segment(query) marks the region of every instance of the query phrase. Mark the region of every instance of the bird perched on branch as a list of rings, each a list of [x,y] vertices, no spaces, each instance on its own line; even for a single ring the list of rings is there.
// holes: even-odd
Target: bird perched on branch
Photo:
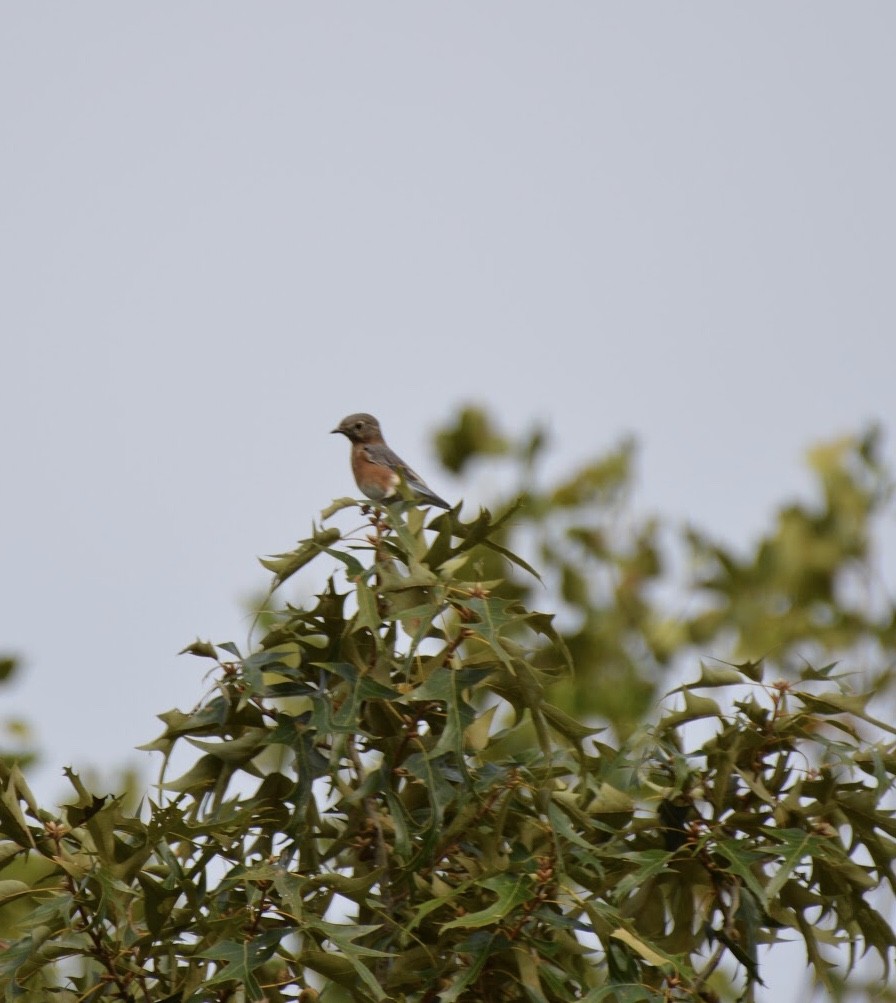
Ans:
[[[366,412],[346,416],[332,432],[344,434],[351,442],[351,465],[358,488],[367,497],[375,501],[390,501],[400,497],[398,490],[402,478],[416,501],[448,509],[452,507],[428,487],[421,477],[410,468],[384,441],[378,420]]]

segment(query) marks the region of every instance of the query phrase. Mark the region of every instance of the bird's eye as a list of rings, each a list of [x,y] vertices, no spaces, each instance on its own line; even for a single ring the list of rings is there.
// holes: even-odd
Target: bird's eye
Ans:
[[[360,431],[363,427],[363,422],[359,421],[355,423],[354,427],[356,431]]]

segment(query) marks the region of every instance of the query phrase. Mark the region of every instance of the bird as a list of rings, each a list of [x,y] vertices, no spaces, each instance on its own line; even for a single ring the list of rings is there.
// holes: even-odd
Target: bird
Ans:
[[[367,498],[379,502],[388,502],[400,497],[398,490],[402,478],[416,501],[448,509],[452,508],[447,502],[430,489],[419,475],[415,472],[385,443],[378,420],[369,413],[356,413],[347,416],[331,432],[345,435],[351,443],[351,463],[354,476],[359,489]]]

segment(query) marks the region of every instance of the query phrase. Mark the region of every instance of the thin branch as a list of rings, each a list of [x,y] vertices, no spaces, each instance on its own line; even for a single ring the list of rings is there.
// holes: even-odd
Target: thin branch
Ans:
[[[722,894],[718,894],[716,900],[723,915],[723,925],[722,932],[729,941],[736,938],[735,919],[740,903],[740,883],[739,879],[732,877],[730,887],[730,900],[726,903]],[[695,983],[695,990],[699,993],[719,964],[724,954],[726,947],[725,942],[719,941],[703,969],[698,973]]]

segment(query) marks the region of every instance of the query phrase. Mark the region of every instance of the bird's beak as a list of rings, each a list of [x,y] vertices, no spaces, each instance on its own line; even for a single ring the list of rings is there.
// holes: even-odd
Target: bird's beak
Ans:
[[[330,434],[334,434],[343,432],[341,428],[337,427],[337,428],[332,429]]]

